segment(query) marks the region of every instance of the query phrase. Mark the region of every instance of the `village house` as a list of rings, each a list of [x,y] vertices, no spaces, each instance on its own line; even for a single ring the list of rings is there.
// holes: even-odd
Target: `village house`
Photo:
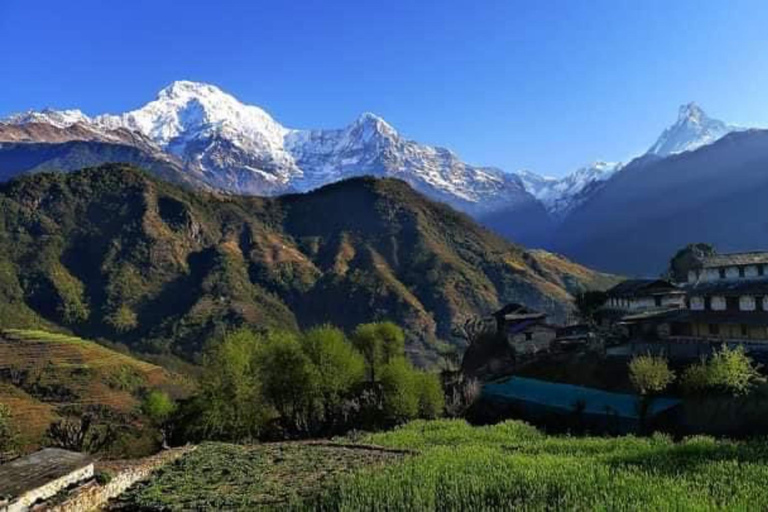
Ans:
[[[636,312],[642,312],[656,309],[681,308],[685,307],[686,301],[686,292],[682,289],[668,280],[658,279],[632,279],[621,282],[607,291],[607,300],[604,308],[627,313]]]
[[[678,337],[681,341],[687,338],[700,340],[768,343],[768,252],[749,252],[745,253],[719,254],[703,257],[689,270],[686,288],[688,299],[688,311],[683,315],[670,319],[672,335]]]
[[[496,332],[501,335],[515,354],[526,355],[533,355],[550,349],[557,332],[557,327],[548,323],[546,313],[532,310],[514,302],[492,314],[497,324]]]
[[[749,252],[745,253],[719,254],[701,257],[693,264],[687,274],[687,282],[676,285],[664,280],[631,280],[618,285],[608,292],[609,297],[604,309],[619,312],[619,316],[614,317],[613,322],[627,327],[630,339],[652,340],[657,339],[667,342],[684,343],[689,342],[709,344],[734,343],[745,345],[752,349],[768,348],[768,252]]]

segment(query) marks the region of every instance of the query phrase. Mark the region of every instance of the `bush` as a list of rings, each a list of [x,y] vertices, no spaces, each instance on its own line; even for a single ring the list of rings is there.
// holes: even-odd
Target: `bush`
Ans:
[[[696,393],[710,390],[726,394],[738,396],[747,394],[758,384],[766,381],[759,371],[759,365],[754,364],[752,360],[746,354],[742,345],[732,350],[725,345],[720,349],[715,351],[711,357],[693,365],[686,369],[682,378],[682,385],[685,390],[692,393]]]
[[[653,395],[662,392],[675,378],[674,372],[670,370],[667,362],[665,358],[648,355],[635,357],[629,364],[629,374],[630,380],[634,388],[642,395]]]

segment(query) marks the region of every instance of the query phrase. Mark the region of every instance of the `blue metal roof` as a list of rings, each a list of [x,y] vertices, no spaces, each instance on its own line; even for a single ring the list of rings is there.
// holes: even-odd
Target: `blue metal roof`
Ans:
[[[489,398],[504,401],[523,401],[562,410],[564,412],[574,412],[577,403],[582,402],[584,406],[583,412],[587,414],[600,415],[613,415],[630,419],[638,419],[638,405],[639,397],[635,395],[609,392],[592,388],[544,381],[519,377],[511,377],[505,380],[487,384],[483,388],[483,395]],[[649,418],[677,405],[682,401],[678,399],[660,397],[653,400],[648,412]]]

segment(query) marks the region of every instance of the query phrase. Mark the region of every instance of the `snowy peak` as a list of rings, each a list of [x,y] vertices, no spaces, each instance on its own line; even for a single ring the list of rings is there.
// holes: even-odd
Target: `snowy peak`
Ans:
[[[282,139],[287,130],[260,108],[243,104],[235,98],[212,85],[188,81],[177,81],[161,90],[155,100],[134,111],[119,115],[107,115],[96,117],[95,122],[109,128],[122,127],[142,132],[162,146],[174,145],[174,152],[183,151],[186,142],[199,136],[219,133],[226,134],[237,142],[243,143],[254,142],[274,148],[282,145]]]
[[[687,151],[691,151],[712,143],[729,133],[740,128],[710,117],[695,103],[691,102],[679,108],[677,121],[664,131],[647,153],[663,157]]]
[[[66,128],[78,123],[87,124],[91,123],[91,119],[78,109],[63,110],[59,111],[48,108],[41,111],[29,111],[22,113],[12,115],[4,121],[8,123],[19,125],[31,123],[39,123],[48,124],[60,128]]]
[[[519,171],[515,174],[521,179],[527,191],[537,198],[555,218],[562,218],[589,197],[589,193],[593,191],[596,185],[606,181],[623,167],[623,163],[597,161],[588,166],[583,167],[568,175],[563,178],[544,177],[528,171]]]

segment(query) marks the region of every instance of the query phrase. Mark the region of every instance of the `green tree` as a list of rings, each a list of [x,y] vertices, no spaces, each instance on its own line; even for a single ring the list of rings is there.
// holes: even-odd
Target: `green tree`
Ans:
[[[321,407],[319,386],[320,378],[318,370],[304,351],[296,335],[288,332],[278,332],[267,335],[260,353],[260,359],[263,397],[277,411],[284,426],[289,432],[298,433],[307,432],[311,426],[311,421]]]
[[[400,327],[391,322],[377,322],[359,325],[355,330],[352,337],[353,344],[362,354],[365,359],[369,381],[374,382],[378,380],[382,367],[398,357],[403,357],[405,335]]]
[[[746,395],[758,384],[765,382],[765,378],[760,374],[759,365],[755,364],[747,355],[742,345],[732,350],[725,345],[715,351],[710,358],[690,366],[683,374],[682,381],[683,388],[688,392],[695,393],[710,390],[735,396]]]
[[[417,417],[419,412],[419,397],[417,375],[410,363],[402,356],[391,360],[381,368],[380,379],[384,397],[384,413],[388,421],[400,423]]]
[[[365,371],[365,362],[362,356],[351,344],[340,329],[326,325],[310,329],[301,338],[303,351],[317,370],[315,388],[322,401],[322,412],[326,421],[332,420],[342,402],[344,396],[349,394],[350,390],[364,379]]]
[[[419,416],[426,419],[433,419],[442,415],[445,408],[445,394],[439,377],[437,374],[426,372],[417,372],[416,379],[416,384],[419,401]]]
[[[643,355],[633,358],[629,365],[629,374],[630,380],[634,388],[642,395],[654,395],[663,391],[675,378],[674,372],[670,369],[665,358],[648,355]]]
[[[176,404],[166,393],[159,390],[151,390],[144,398],[141,405],[141,409],[144,415],[157,427],[161,434],[163,447],[167,448],[168,431],[171,417],[176,409]]]
[[[633,386],[641,395],[639,403],[639,419],[641,432],[647,430],[647,416],[655,396],[663,391],[668,385],[674,381],[675,375],[673,371],[669,368],[666,358],[649,355],[642,356],[637,356],[629,363],[629,374],[630,380]]]
[[[261,433],[265,425],[273,416],[273,410],[262,400],[259,357],[264,340],[262,336],[244,329],[230,333],[218,344],[212,347],[204,357],[200,389],[196,402],[196,407],[200,412],[199,416],[191,420],[199,423],[199,429],[203,437],[239,440],[255,438]]]

